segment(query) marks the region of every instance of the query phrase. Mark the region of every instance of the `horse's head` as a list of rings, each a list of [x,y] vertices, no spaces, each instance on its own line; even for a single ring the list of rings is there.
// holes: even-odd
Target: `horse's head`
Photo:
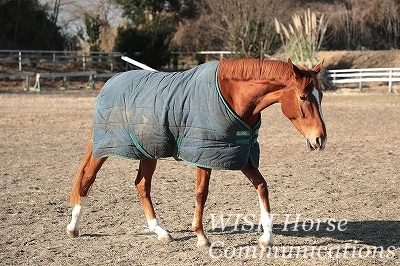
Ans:
[[[282,94],[280,98],[281,107],[284,114],[293,124],[297,129],[307,140],[307,145],[309,150],[320,150],[324,149],[327,139],[326,129],[321,107],[321,103],[323,95],[317,79],[317,74],[322,70],[323,60],[311,70],[295,66],[289,58],[288,63],[289,67],[292,68],[293,74],[293,78]]]

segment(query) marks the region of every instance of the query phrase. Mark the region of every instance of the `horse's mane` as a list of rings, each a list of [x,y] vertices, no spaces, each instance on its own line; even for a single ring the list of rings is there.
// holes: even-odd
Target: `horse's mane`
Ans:
[[[253,79],[262,80],[267,78],[270,79],[289,79],[293,77],[293,72],[291,68],[288,63],[282,61],[274,60],[252,59],[227,59],[221,61],[218,72],[219,77],[223,79],[230,80],[248,80]]]

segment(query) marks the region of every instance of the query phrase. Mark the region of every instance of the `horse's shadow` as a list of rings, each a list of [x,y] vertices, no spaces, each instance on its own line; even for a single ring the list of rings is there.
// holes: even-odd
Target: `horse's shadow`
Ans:
[[[386,249],[391,246],[400,247],[400,221],[358,221],[350,222],[350,221],[338,228],[337,224],[333,225],[332,223],[321,222],[318,227],[316,225],[304,224],[303,228],[303,222],[283,224],[275,224],[273,227],[273,234],[276,235],[299,237],[330,238],[337,242],[344,243],[350,242],[355,243],[382,247]],[[244,234],[249,232],[254,232],[260,230],[257,224],[250,230],[239,230],[242,228],[249,228],[249,225],[243,224],[238,224],[234,226],[228,226],[224,228],[215,228],[209,232],[220,234]],[[326,240],[325,241],[321,241],[316,245],[322,245],[332,241]]]
[[[355,221],[344,224],[339,228],[337,224],[322,222],[317,226],[315,223],[312,227],[310,223],[303,223],[301,220],[299,223],[275,224],[273,227],[273,234],[291,237],[303,237],[324,238],[324,241],[318,241],[316,245],[324,245],[328,242],[336,241],[340,243],[355,243],[386,248],[393,246],[400,247],[400,221]],[[233,226],[227,226],[223,228],[214,228],[207,231],[212,234],[246,234],[250,232],[257,232],[261,233],[262,228],[255,224],[251,229],[248,224],[242,224],[240,223]],[[185,235],[174,239],[176,241],[186,241],[196,237],[191,230],[182,230],[178,232]],[[105,234],[83,234],[82,237],[106,237],[111,235]],[[149,235],[153,236],[153,233],[147,231],[142,233],[137,233],[140,235]]]
[[[82,234],[80,237],[96,238],[107,237],[111,236],[111,234],[107,234],[93,233],[84,233],[86,234]]]

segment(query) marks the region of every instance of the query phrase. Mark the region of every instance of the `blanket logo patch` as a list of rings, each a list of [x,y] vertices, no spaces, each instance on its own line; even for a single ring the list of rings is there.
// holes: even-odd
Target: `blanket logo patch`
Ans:
[[[247,131],[238,131],[236,132],[236,136],[250,136],[251,134],[251,132],[246,130]]]

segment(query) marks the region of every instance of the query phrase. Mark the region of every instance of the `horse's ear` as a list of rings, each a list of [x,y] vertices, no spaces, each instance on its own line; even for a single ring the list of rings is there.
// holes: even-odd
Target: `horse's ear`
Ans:
[[[324,61],[324,59],[322,59],[312,70],[318,74],[322,69]]]
[[[292,68],[294,75],[295,73],[295,78],[297,79],[302,77],[303,76],[301,71],[297,66],[293,64],[290,58],[289,57],[288,62],[289,66]]]

